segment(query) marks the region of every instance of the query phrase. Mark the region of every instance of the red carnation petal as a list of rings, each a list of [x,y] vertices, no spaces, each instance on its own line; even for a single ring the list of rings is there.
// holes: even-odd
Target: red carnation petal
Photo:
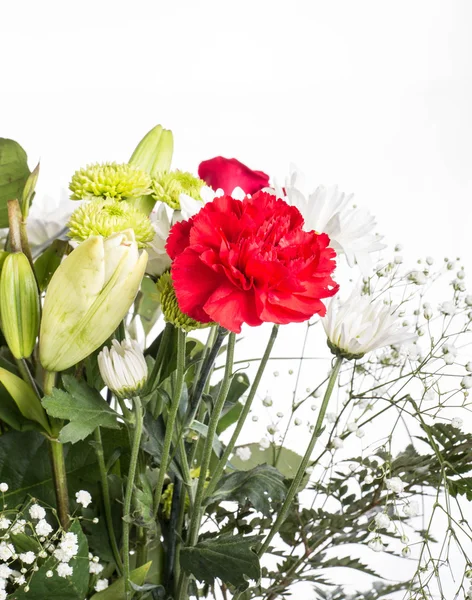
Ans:
[[[231,194],[236,187],[242,188],[246,194],[252,194],[269,185],[269,176],[261,171],[256,171],[252,170],[238,160],[233,158],[229,159],[219,156],[200,163],[198,170],[199,177],[215,190],[221,188],[227,194]]]
[[[166,245],[166,251],[172,261],[190,245],[190,233],[192,226],[193,218],[188,220],[175,223],[170,230]]]
[[[242,323],[246,323],[252,326],[262,325],[262,321],[256,311],[256,304],[253,292],[249,293],[230,285],[226,285],[219,288],[213,293],[205,304],[204,309],[211,319],[227,329],[235,333],[240,333]]]

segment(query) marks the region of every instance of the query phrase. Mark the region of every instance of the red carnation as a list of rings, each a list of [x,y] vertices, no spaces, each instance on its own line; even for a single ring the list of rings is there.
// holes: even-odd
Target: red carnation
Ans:
[[[167,251],[172,260],[171,273],[180,310],[200,322],[213,321],[234,332],[239,333],[243,322],[255,326],[265,322],[280,323],[303,322],[315,314],[325,315],[326,309],[321,299],[335,295],[339,287],[330,276],[335,268],[335,252],[329,245],[328,235],[302,231],[303,219],[298,209],[269,193],[259,192],[240,201],[227,196],[222,196],[205,205],[198,214],[187,221],[177,223],[172,227],[167,244]]]
[[[200,163],[198,171],[199,177],[215,190],[222,189],[225,194],[231,194],[236,187],[241,187],[246,194],[253,194],[265,187],[269,187],[269,176],[261,171],[255,171],[250,169],[245,165],[236,159],[229,159],[219,156]]]

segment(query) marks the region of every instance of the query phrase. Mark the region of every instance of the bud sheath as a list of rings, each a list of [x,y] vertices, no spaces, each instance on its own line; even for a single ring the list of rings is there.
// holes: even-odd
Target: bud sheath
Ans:
[[[9,347],[14,357],[18,359],[27,358],[32,354],[38,334],[40,321],[40,304],[37,286],[32,268],[26,256],[21,251],[8,255],[4,262],[0,280],[0,312],[3,332]]]

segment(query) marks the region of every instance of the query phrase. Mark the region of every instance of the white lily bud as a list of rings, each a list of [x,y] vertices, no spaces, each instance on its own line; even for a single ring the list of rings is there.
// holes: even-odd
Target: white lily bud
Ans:
[[[133,230],[126,230],[105,239],[101,236],[92,236],[82,243],[66,258],[55,272],[47,289],[40,332],[40,360],[44,368],[50,371],[62,371],[84,359],[105,342],[114,332],[134,301],[143,277],[147,261],[147,255],[144,251],[140,257]]]

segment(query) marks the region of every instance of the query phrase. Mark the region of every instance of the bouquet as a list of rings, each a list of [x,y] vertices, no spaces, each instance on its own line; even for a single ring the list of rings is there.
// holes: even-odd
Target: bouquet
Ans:
[[[376,232],[376,219],[338,189],[321,187],[307,194],[302,174],[293,167],[283,186],[234,159],[218,157],[202,162],[195,174],[172,168],[173,134],[157,125],[139,142],[128,163],[89,164],[71,176],[67,219],[34,201],[40,165],[30,172],[25,151],[13,140],[0,139],[0,225],[3,229],[0,286],[0,599],[116,600],[209,598],[274,600],[296,594],[321,600],[400,598],[472,598],[470,521],[472,436],[462,428],[472,384],[472,361],[467,359],[472,308],[461,263],[448,257],[437,267],[432,257],[421,257],[413,268],[405,267],[399,245],[391,253]],[[300,355],[293,352],[295,338],[302,341]],[[254,350],[263,338],[266,347]]]

